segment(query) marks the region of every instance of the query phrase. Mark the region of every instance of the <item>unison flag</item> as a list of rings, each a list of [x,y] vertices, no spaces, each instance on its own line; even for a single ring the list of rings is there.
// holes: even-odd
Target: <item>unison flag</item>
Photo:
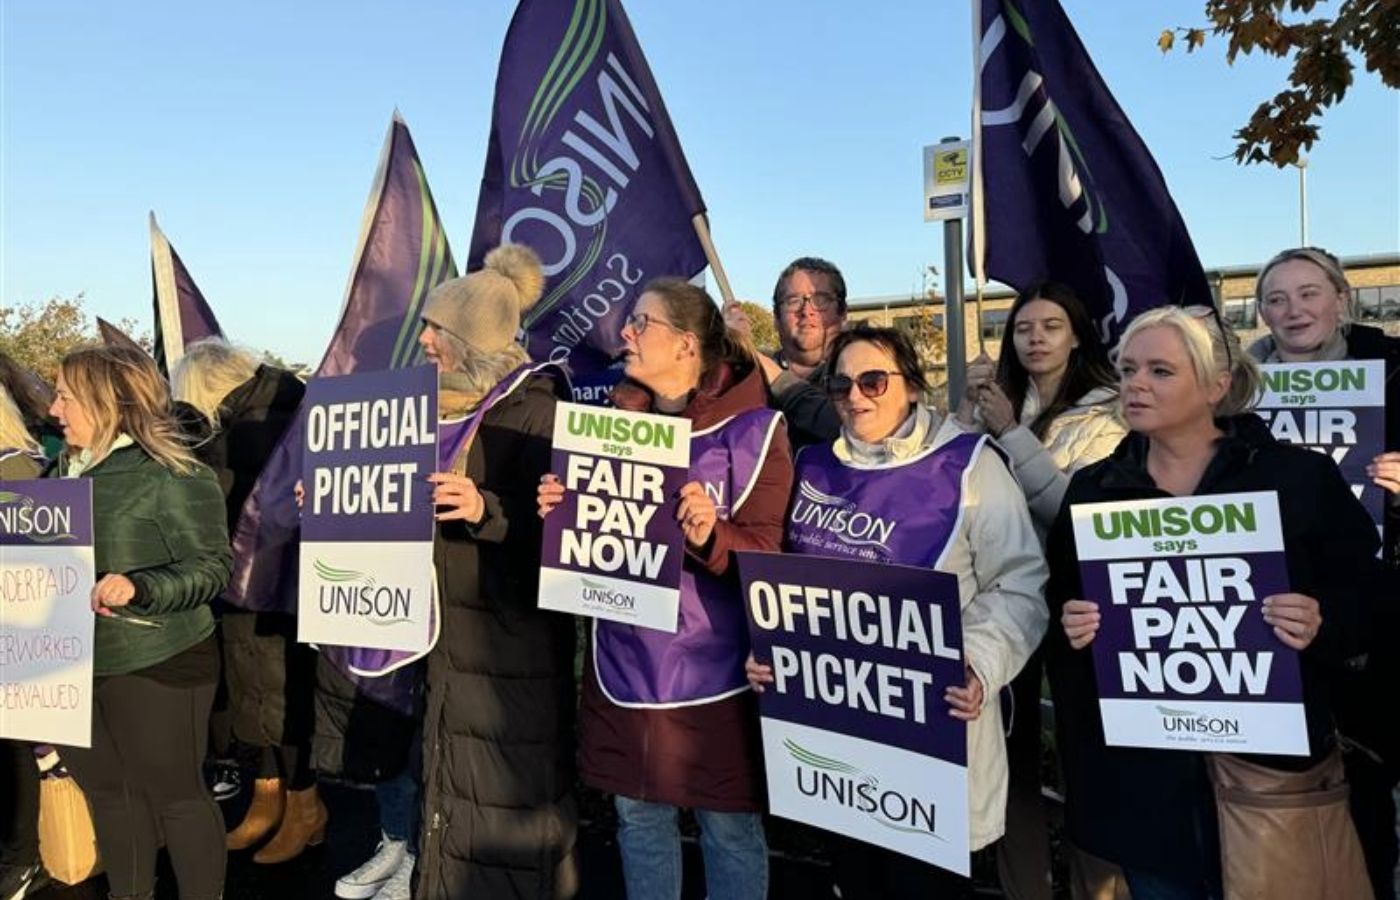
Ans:
[[[154,212],[149,215],[155,319],[153,355],[161,372],[167,374],[183,355],[185,347],[196,341],[213,336],[223,337],[223,333],[211,309],[180,258],[158,226]]]
[[[706,258],[692,221],[705,210],[661,97],[619,0],[521,0],[508,31],[499,65],[491,130],[467,268],[479,267],[487,251],[501,243],[524,243],[539,253],[548,280],[544,296],[524,320],[531,358],[569,364],[579,384],[608,366],[620,348],[623,319],[648,279],[660,276],[693,278],[705,268]]]
[[[1083,298],[1109,340],[1114,340],[1137,312],[1165,304],[1212,304],[1212,296],[1191,239],[1154,160],[1102,80],[1057,0],[973,0],[978,34],[976,91],[974,100],[973,269],[979,282],[990,277],[1020,290],[1043,278],[1068,283]]]
[[[394,114],[365,211],[340,322],[317,372],[317,377],[405,367],[423,362],[417,337],[422,305],[429,291],[441,281],[457,276],[455,265],[412,138],[400,115]],[[303,424],[300,417],[287,429],[245,503],[233,537],[234,571],[225,598],[233,605],[247,610],[295,612],[297,600],[299,518],[293,491],[301,472]]]

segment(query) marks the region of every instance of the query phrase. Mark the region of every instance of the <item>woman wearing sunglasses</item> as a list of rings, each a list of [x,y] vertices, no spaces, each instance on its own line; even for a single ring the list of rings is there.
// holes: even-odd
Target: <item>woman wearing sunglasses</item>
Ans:
[[[780,416],[766,407],[767,392],[751,351],[726,327],[720,309],[702,289],[675,278],[648,283],[623,329],[626,377],[610,397],[618,408],[689,418],[692,428],[690,480],[680,491],[673,510],[686,538],[678,627],[675,634],[609,622],[595,622],[580,704],[580,770],[586,784],[614,795],[627,895],[635,900],[680,898],[682,886],[678,807],[692,808],[698,821],[707,892],[717,900],[760,900],[768,895],[767,847],[761,821],[763,779],[756,704],[745,677],[744,662],[750,647],[733,550],[778,550],[792,478],[788,439]],[[539,489],[540,515],[547,515],[563,497],[564,488],[555,475],[546,475]]]
[[[1002,837],[1007,785],[1007,766],[998,695],[1023,666],[1044,635],[1049,616],[1041,595],[1048,570],[1020,488],[985,436],[968,434],[951,422],[942,422],[921,400],[927,385],[914,348],[901,331],[860,324],[838,336],[832,348],[832,373],[825,384],[843,424],[835,443],[806,448],[797,456],[797,485],[836,498],[862,512],[895,520],[905,539],[877,549],[883,562],[936,568],[957,576],[961,598],[967,683],[947,691],[948,714],[967,723],[971,847],[975,852]],[[971,881],[896,853],[848,839],[835,838],[835,874],[843,898],[955,897],[970,894]],[[836,553],[848,545],[826,539],[817,524],[788,519],[786,545],[797,553],[815,545]],[[771,668],[750,662],[749,673],[756,690],[772,681]]]

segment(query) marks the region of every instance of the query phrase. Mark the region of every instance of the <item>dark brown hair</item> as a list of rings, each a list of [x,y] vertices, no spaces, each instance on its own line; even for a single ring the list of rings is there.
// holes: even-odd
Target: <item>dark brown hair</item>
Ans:
[[[845,349],[857,342],[867,342],[891,354],[900,373],[908,385],[923,395],[927,394],[929,386],[915,349],[906,333],[899,329],[873,326],[862,321],[838,334],[833,342],[829,358],[830,362],[828,378],[834,373],[841,354]]]

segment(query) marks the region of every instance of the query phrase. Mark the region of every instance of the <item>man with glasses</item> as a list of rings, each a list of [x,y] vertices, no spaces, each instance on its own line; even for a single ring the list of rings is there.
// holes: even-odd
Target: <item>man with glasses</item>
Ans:
[[[845,326],[847,312],[846,287],[841,271],[832,263],[817,257],[802,257],[789,264],[778,277],[773,296],[773,312],[780,345],[774,357],[759,356],[770,393],[770,405],[784,414],[794,448],[833,441],[840,432],[840,421],[823,388],[832,342]],[[726,307],[726,322],[733,328],[749,335],[751,326],[738,303]]]

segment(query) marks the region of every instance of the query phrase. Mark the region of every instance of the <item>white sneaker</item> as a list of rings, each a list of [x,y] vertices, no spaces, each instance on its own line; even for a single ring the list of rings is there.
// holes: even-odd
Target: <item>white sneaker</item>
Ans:
[[[412,854],[405,853],[400,865],[374,896],[373,900],[411,900],[411,880],[414,870],[416,857]]]
[[[406,856],[410,861],[409,870],[411,875],[412,857],[407,854],[407,842],[402,840],[391,840],[385,834],[371,858],[353,871],[337,880],[334,891],[335,896],[347,900],[366,900],[375,896],[390,878],[397,873]]]

